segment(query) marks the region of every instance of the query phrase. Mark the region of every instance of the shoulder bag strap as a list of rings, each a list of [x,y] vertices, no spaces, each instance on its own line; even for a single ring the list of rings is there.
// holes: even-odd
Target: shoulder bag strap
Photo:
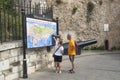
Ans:
[[[60,46],[55,50],[54,54],[58,51],[61,46]]]

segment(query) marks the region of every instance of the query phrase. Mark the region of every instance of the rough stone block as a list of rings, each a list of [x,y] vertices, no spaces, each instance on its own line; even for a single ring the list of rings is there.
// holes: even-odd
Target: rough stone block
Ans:
[[[30,62],[36,61],[37,59],[36,54],[32,54],[34,55],[30,55]]]
[[[18,59],[18,57],[14,57],[14,62],[20,61]]]
[[[47,58],[46,54],[43,54],[42,57],[43,61],[44,60]]]
[[[36,64],[36,62],[31,62],[30,64],[29,62],[27,66],[29,67],[37,65]]]
[[[18,61],[13,63],[9,64],[12,66],[19,66],[20,65],[20,61]]]
[[[54,67],[54,62],[53,63],[52,61],[51,66]]]
[[[18,57],[13,57],[8,60],[10,61],[8,62],[13,63],[18,61]]]
[[[52,54],[48,54],[48,61],[53,61],[53,59]]]
[[[2,72],[0,70],[0,75],[2,75]]]
[[[23,44],[21,40],[20,40],[15,43],[15,47],[22,47],[22,43]]]
[[[30,74],[34,72],[35,72],[35,66],[31,66],[33,67],[28,67],[28,74]]]
[[[18,56],[19,52],[18,49],[13,49],[9,51],[11,52],[10,53],[12,57]]]
[[[10,58],[9,57],[9,62],[12,63],[14,62],[14,57]]]
[[[36,65],[36,70],[40,70],[41,68],[41,64],[37,64],[39,65]]]
[[[0,51],[11,49],[15,48],[22,47],[22,43],[19,39],[19,41],[7,42],[2,43],[2,45],[0,47]]]
[[[20,65],[23,65],[23,61],[20,61]]]
[[[1,62],[2,66],[1,67],[2,70],[6,70],[10,68],[9,63],[9,59],[5,60]]]
[[[37,61],[42,60],[41,56],[38,55],[37,57]]]
[[[1,59],[1,51],[0,53],[0,61]]]
[[[12,69],[12,73],[16,73],[22,70],[22,67],[20,66],[16,66],[14,67],[13,65]]]
[[[1,57],[2,59],[6,59],[10,57],[10,51],[8,50],[1,52]]]
[[[4,75],[0,75],[0,80],[5,80],[4,77]]]
[[[0,51],[7,50],[13,48],[15,48],[15,44],[13,43],[3,43],[0,47]]]
[[[46,66],[49,68],[51,68],[55,65],[51,62],[48,62],[50,63]]]
[[[23,71],[20,71],[19,73],[19,77],[23,77]]]
[[[26,50],[26,53],[30,53],[28,54],[31,55],[35,53],[34,50]]]
[[[21,56],[18,56],[18,60],[21,61],[23,61],[23,55],[19,55]]]
[[[40,61],[36,61],[36,64],[42,64],[42,60],[38,60]]]
[[[5,80],[15,80],[13,79],[19,78],[19,74],[17,73],[13,73],[15,74],[10,74],[5,76]]]
[[[28,63],[27,67],[28,65],[28,67],[32,66],[32,63]]]
[[[0,61],[0,71],[2,71],[2,61]]]

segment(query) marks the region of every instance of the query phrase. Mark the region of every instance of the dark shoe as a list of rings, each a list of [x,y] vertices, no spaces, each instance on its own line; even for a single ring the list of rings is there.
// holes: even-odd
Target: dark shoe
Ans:
[[[71,72],[73,70],[71,69],[68,71]]]
[[[70,73],[75,73],[75,71],[71,70]]]

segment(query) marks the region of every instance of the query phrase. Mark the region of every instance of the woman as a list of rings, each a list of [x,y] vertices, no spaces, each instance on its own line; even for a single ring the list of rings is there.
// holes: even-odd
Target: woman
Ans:
[[[62,54],[64,53],[64,49],[62,45],[62,41],[59,41],[57,45],[56,47],[55,45],[56,50],[54,54],[55,55],[54,58],[55,65],[56,71],[56,73],[61,73],[61,67],[60,63],[62,62]]]

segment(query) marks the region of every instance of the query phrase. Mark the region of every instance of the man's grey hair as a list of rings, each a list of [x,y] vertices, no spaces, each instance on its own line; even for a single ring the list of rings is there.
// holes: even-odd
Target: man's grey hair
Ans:
[[[66,36],[71,38],[71,35],[70,34],[66,34],[68,35]]]

